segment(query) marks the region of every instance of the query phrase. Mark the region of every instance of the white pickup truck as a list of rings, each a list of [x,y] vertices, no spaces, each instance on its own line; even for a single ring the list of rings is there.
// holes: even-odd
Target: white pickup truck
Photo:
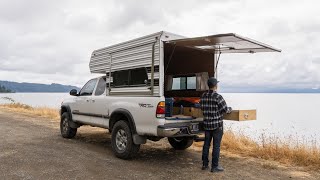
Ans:
[[[146,140],[157,141],[166,136],[173,148],[182,150],[191,146],[194,140],[201,131],[201,116],[192,113],[193,109],[197,109],[200,95],[208,89],[206,82],[209,76],[216,76],[218,62],[221,54],[226,53],[280,52],[280,50],[259,42],[231,33],[192,38],[188,38],[162,31],[153,34],[97,50],[92,53],[89,66],[92,73],[104,74],[88,81],[78,93],[75,89],[70,91],[71,98],[65,99],[61,106],[61,121],[60,126],[62,137],[67,138],[73,138],[81,125],[89,125],[108,129],[112,134],[112,149],[116,156],[123,159],[131,158],[139,151],[140,145],[146,143]]]

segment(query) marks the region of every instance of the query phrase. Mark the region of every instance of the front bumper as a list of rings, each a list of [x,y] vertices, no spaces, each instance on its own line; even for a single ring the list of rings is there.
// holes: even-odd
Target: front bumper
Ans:
[[[203,128],[202,122],[192,122],[188,123],[171,123],[163,125],[158,126],[157,129],[157,135],[160,137],[174,137],[191,136],[195,136],[199,134],[203,133]]]

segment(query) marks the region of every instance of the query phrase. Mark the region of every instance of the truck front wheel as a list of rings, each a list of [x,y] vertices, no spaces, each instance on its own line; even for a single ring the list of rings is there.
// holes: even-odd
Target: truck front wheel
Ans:
[[[111,141],[112,149],[116,157],[123,159],[129,159],[133,157],[139,150],[140,149],[140,145],[138,145],[134,144],[131,130],[127,122],[121,120],[117,122],[116,123],[113,127],[112,132],[112,139]]]
[[[60,130],[62,137],[66,138],[70,138],[69,139],[74,137],[75,136],[77,132],[77,128],[74,128],[70,127],[70,125],[69,121],[71,121],[70,117],[68,112],[64,112],[61,116],[60,126]]]
[[[180,137],[170,138],[169,136],[168,140],[170,144],[174,149],[181,150],[187,149],[189,147],[193,144],[193,138],[191,137]]]

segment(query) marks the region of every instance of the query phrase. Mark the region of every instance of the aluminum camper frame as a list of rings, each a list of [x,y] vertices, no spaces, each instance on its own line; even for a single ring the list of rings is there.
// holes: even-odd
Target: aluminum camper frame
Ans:
[[[182,46],[212,53],[214,57],[214,71],[216,76],[217,61],[221,53],[245,53],[268,52],[282,52],[280,50],[260,42],[231,33],[191,38],[186,38],[182,36],[163,31],[159,32],[121,43],[96,50],[92,53],[89,65],[91,73],[99,73],[106,74],[107,79],[108,95],[123,95],[164,96],[164,77],[165,73],[164,68],[164,44],[166,43],[174,46]],[[147,86],[137,87],[128,87],[116,88],[112,87],[113,78],[112,77],[112,72],[125,70],[143,67],[148,68],[148,78],[150,81]]]

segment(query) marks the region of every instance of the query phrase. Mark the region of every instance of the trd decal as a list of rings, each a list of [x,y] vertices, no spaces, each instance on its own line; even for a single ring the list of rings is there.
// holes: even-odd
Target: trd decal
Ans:
[[[139,106],[145,108],[153,108],[153,105],[149,104],[141,103],[139,103]]]

